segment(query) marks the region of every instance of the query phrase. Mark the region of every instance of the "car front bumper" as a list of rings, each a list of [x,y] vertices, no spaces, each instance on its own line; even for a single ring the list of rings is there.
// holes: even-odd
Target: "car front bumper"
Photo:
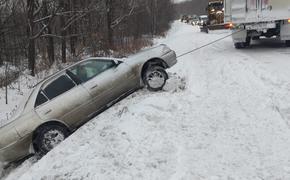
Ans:
[[[31,154],[30,151],[30,147],[32,140],[32,136],[30,135],[23,138],[22,138],[18,141],[12,143],[5,147],[1,149],[0,150],[0,161],[6,163],[8,163],[16,161],[21,159]]]

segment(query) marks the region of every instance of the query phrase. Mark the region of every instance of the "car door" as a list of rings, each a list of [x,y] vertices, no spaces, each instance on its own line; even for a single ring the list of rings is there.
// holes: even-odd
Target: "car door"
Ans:
[[[81,63],[74,67],[69,69],[69,71],[82,85],[89,93],[92,97],[90,101],[95,107],[97,112],[105,107],[126,91],[133,87],[133,81],[127,82],[127,79],[131,77],[130,74],[131,71],[129,66],[123,63],[117,63],[113,60],[101,59],[91,59]]]
[[[35,104],[35,110],[38,115],[45,121],[50,120],[61,120],[73,127],[75,127],[87,120],[87,115],[93,111],[93,106],[88,101],[92,98],[87,91],[80,85],[76,83],[65,73],[64,73],[49,83],[42,87],[38,94]]]
[[[112,90],[114,94],[114,97],[117,98],[121,96],[134,90],[139,87],[140,81],[138,74],[138,69],[137,67],[134,69],[125,63],[124,62],[120,62],[120,64],[114,69],[113,74],[113,78],[114,80],[112,82],[113,89]]]

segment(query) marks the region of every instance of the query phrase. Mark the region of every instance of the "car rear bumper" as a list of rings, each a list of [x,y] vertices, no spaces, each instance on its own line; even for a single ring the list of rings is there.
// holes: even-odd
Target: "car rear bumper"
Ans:
[[[11,144],[1,149],[0,150],[0,161],[6,163],[8,163],[16,161],[21,159],[29,155],[30,153],[30,147],[32,140],[31,142],[32,137],[30,136],[26,136],[28,137],[23,138],[16,142],[14,142]]]
[[[162,56],[161,58],[167,63],[168,67],[171,67],[177,63],[177,57],[175,52],[171,50],[171,51]]]

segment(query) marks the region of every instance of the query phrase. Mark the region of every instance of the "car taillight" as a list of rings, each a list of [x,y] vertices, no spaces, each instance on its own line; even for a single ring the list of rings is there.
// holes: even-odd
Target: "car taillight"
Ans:
[[[290,19],[289,17],[288,22],[290,25]]]
[[[234,27],[233,23],[226,23],[225,26],[226,29],[232,29]]]

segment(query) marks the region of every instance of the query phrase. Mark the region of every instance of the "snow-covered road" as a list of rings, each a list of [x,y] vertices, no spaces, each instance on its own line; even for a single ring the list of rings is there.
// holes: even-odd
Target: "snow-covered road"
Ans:
[[[64,142],[47,155],[35,163],[33,159],[28,160],[5,176],[5,180],[18,179],[30,180],[47,179],[80,179],[105,180],[110,179],[133,180],[137,179],[154,180],[197,180],[202,179],[219,180],[231,180],[290,179],[290,49],[284,47],[282,42],[274,41],[266,41],[261,44],[256,43],[252,48],[243,50],[235,50],[230,37],[215,44],[187,56],[180,58],[178,64],[169,70],[171,78],[163,92],[151,93],[146,90],[141,90],[133,94],[85,125]],[[208,34],[200,33],[197,28],[181,23],[175,22],[166,38],[156,40],[156,43],[164,43],[180,54],[227,35],[227,31],[218,31]]]

